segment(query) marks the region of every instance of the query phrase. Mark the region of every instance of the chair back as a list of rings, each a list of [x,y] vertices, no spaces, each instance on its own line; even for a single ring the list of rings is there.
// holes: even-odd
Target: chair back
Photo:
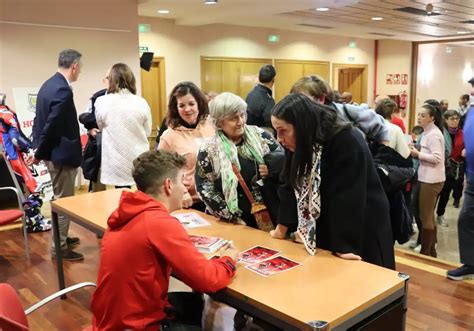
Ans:
[[[18,296],[15,290],[11,285],[4,283],[0,283],[0,330],[5,331],[18,331],[29,330],[29,327],[27,319]]]

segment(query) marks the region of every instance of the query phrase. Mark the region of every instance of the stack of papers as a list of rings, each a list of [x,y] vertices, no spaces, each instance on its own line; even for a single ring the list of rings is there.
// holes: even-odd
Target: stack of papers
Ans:
[[[190,239],[198,250],[203,253],[212,253],[218,250],[222,247],[227,243],[227,240],[217,237],[210,237],[193,235],[189,235]]]
[[[172,215],[177,218],[184,227],[189,229],[207,226],[210,226],[210,223],[206,221],[206,220],[196,213],[191,212],[189,213],[176,213]]]

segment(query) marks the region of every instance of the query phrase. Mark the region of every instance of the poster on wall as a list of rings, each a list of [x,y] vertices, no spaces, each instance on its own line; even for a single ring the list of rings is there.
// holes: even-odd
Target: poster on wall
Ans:
[[[404,85],[408,85],[408,74],[402,74],[401,77],[401,84]]]
[[[18,116],[21,128],[24,134],[29,138],[32,132],[33,121],[35,116],[36,106],[36,100],[39,89],[37,86],[32,88],[13,88],[13,95],[15,102],[16,108],[15,110]]]
[[[399,74],[394,74],[393,84],[395,85],[399,85],[400,83],[401,75]]]
[[[393,75],[391,74],[387,74],[386,77],[386,84],[390,85],[393,84]]]

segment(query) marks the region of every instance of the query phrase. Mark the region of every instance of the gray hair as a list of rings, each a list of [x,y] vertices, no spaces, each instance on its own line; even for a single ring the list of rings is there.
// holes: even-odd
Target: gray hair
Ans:
[[[82,54],[76,50],[72,49],[66,49],[62,51],[61,51],[58,58],[58,67],[61,68],[69,69],[75,63],[79,63],[81,56],[82,58]]]
[[[225,92],[216,96],[209,104],[209,109],[211,118],[217,128],[219,128],[221,123],[224,119],[232,116],[240,112],[247,110],[247,104],[241,97],[229,92]]]

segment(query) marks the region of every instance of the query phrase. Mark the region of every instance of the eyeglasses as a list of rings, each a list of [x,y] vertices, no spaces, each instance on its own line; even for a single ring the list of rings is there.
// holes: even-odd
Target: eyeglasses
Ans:
[[[448,120],[454,121],[458,121],[461,119],[458,117],[449,117]]]

